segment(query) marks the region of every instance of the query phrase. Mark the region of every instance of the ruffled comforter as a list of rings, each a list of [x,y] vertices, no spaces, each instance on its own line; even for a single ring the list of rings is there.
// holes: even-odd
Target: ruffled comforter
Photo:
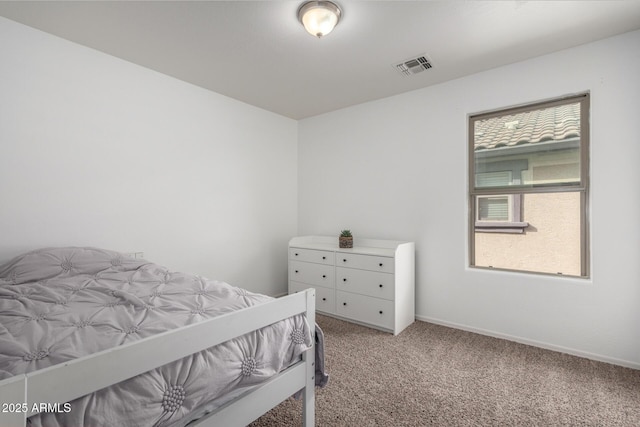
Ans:
[[[199,276],[172,272],[161,266],[115,252],[92,248],[54,248],[27,253],[0,267],[0,379],[36,370],[229,312],[265,302],[271,298]],[[235,389],[253,385],[265,380],[294,363],[311,344],[310,330],[304,316],[299,315],[140,375],[71,402],[70,412],[42,413],[28,419],[32,426],[136,426],[153,425],[170,426],[183,424],[211,401]]]

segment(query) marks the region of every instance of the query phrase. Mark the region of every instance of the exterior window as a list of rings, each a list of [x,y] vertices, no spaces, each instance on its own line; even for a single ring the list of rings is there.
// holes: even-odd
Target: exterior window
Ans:
[[[477,221],[494,221],[505,222],[510,221],[513,215],[510,208],[510,195],[503,195],[499,196],[478,196],[478,216]],[[475,227],[478,227],[477,223]]]
[[[501,194],[495,195],[476,196],[476,214],[475,231],[482,232],[522,233],[527,224],[521,221],[521,194]],[[476,186],[494,187],[507,186],[520,183],[521,169],[527,163],[522,161],[507,165],[503,161],[489,166],[495,169],[508,167],[511,169],[489,172],[478,172],[475,176]]]
[[[589,117],[589,94],[584,94],[547,102],[469,116],[469,185],[470,263],[472,267],[488,268],[583,277],[589,277],[587,224]]]

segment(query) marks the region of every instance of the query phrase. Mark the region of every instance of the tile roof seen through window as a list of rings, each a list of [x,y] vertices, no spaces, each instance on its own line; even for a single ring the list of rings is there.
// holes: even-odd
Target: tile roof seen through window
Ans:
[[[529,111],[520,113],[489,118],[475,121],[474,138],[474,147],[475,151],[505,147],[509,147],[546,142],[560,141],[580,136],[580,104],[576,103]]]

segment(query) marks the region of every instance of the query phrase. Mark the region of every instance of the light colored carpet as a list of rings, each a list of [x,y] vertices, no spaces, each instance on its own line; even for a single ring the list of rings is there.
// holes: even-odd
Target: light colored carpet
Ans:
[[[330,378],[327,388],[316,390],[316,426],[552,426],[640,426],[640,371],[621,367],[423,322],[416,322],[396,337],[379,331],[320,315],[317,320],[325,334],[326,365]],[[301,403],[290,399],[252,423],[250,427],[301,426]]]

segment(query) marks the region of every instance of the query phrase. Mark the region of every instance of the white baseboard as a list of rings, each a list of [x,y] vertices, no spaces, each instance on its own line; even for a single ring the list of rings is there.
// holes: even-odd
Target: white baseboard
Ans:
[[[619,359],[597,354],[538,341],[510,335],[488,330],[450,322],[425,316],[416,315],[416,320],[427,322],[479,334],[507,340],[541,348],[581,357],[588,359],[640,370],[640,363]]]

